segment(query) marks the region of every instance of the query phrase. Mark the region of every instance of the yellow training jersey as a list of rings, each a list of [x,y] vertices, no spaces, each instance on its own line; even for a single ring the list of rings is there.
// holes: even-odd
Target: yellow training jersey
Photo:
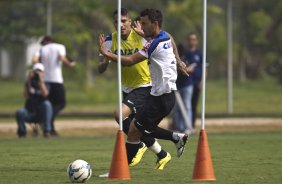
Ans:
[[[151,82],[147,58],[146,60],[131,66],[122,66],[121,70],[122,74],[122,85],[126,88],[136,88],[140,86],[143,86]],[[126,55],[131,55],[137,52],[143,48],[143,44],[142,37],[132,30],[127,39],[125,40],[121,39],[121,55],[128,56]],[[116,54],[117,54],[117,31],[106,37],[106,42],[111,42],[111,46],[110,50]]]

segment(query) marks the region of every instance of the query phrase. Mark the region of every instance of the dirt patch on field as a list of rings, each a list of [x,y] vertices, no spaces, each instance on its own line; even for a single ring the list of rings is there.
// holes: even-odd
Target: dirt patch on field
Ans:
[[[252,132],[256,131],[261,132],[278,131],[282,131],[282,118],[213,118],[205,120],[206,129],[211,133],[226,132]],[[114,120],[109,119],[87,120],[82,119],[80,120],[58,120],[56,123],[56,128],[61,136],[92,136],[113,135],[117,132],[118,126]],[[16,123],[0,123],[0,137],[16,137],[16,133],[17,127]],[[170,126],[170,119],[166,119],[161,122],[160,126],[167,128]],[[27,125],[28,132],[32,132],[32,126]],[[201,123],[200,118],[197,122],[197,131]]]

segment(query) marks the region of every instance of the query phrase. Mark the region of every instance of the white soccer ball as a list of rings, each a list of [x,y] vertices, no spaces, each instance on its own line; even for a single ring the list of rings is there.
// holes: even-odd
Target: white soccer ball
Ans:
[[[78,183],[82,183],[86,182],[90,178],[92,174],[92,170],[91,167],[86,161],[82,160],[75,160],[74,162],[70,163],[67,169],[68,176],[71,182]]]

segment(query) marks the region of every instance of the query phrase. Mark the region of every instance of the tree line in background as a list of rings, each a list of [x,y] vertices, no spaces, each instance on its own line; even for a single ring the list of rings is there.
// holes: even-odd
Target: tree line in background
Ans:
[[[280,53],[281,49],[282,21],[282,1],[276,0],[269,1],[259,0],[233,0],[233,54],[234,78],[241,81],[252,79],[260,79],[270,76],[274,76],[282,85],[282,57]],[[110,0],[85,0],[81,1],[73,0],[64,0],[56,1],[52,0],[52,30],[55,40],[66,45],[68,53],[80,63],[75,72],[71,71],[65,71],[65,75],[80,83],[86,81],[89,86],[95,83],[93,76],[96,76],[96,66],[98,58],[97,47],[97,38],[100,33],[109,33],[114,31],[112,20],[112,13],[116,8],[116,1]],[[13,79],[22,78],[17,74],[24,73],[25,65],[24,57],[25,53],[25,46],[30,38],[38,38],[46,33],[46,7],[47,1],[28,0],[24,1],[6,0],[1,0],[0,5],[0,49],[7,49],[11,55],[11,60],[13,63]],[[130,10],[133,18],[137,16],[140,11],[145,8],[151,7],[161,9],[164,15],[164,29],[172,34],[175,38],[176,42],[184,44],[188,33],[192,31],[197,32],[200,38],[202,37],[202,0],[196,0],[122,0],[122,6]],[[207,49],[207,58],[209,62],[209,78],[216,79],[226,79],[227,44],[226,33],[226,0],[208,0]],[[114,67],[111,67],[112,72],[107,72],[106,77],[112,78],[116,73]]]

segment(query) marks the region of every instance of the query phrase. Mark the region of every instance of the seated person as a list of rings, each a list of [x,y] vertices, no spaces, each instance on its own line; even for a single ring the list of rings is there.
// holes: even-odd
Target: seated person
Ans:
[[[44,137],[48,137],[50,134],[51,128],[52,112],[53,114],[52,106],[49,100],[47,100],[48,93],[48,89],[44,81],[44,66],[40,63],[33,64],[33,68],[28,75],[25,85],[24,95],[26,99],[24,107],[16,111],[16,118],[18,126],[17,133],[19,137],[26,137],[26,131],[25,122],[40,122],[43,132]]]

